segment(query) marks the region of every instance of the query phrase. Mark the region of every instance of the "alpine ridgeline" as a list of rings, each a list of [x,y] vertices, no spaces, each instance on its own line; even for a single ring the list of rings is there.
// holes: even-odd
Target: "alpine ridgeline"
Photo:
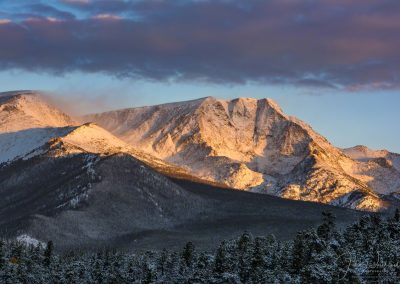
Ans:
[[[237,189],[270,194],[290,199],[312,201],[363,210],[374,211],[383,210],[389,206],[389,195],[393,198],[400,189],[399,155],[390,153],[370,158],[359,157],[357,150],[342,150],[335,147],[305,123],[295,117],[287,116],[273,100],[242,98],[231,100],[222,100],[210,97],[191,101],[127,109],[89,115],[82,118],[86,121],[93,121],[111,132],[122,140],[138,149],[166,162],[182,167],[198,178]]]
[[[158,169],[183,176],[186,172],[137,150],[97,125],[90,123],[80,125],[70,117],[45,101],[41,95],[28,91],[0,94],[0,196],[0,227],[11,235],[21,231],[40,239],[51,239],[59,241],[67,246],[79,244],[90,245],[99,241],[106,241],[128,233],[144,230],[159,229],[177,225],[196,214],[203,206],[201,198],[187,192],[154,169]]]

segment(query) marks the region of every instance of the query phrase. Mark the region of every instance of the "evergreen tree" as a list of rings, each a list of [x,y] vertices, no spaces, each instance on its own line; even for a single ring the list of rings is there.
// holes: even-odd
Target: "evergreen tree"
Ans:
[[[251,263],[251,278],[253,283],[261,283],[265,282],[264,279],[265,264],[264,257],[266,255],[261,238],[257,238],[256,237],[255,242],[254,250]]]
[[[191,267],[194,261],[195,255],[195,248],[192,242],[188,242],[185,246],[182,253],[182,257],[184,261],[184,263],[187,267]]]
[[[165,279],[169,280],[165,282],[174,282],[174,280],[180,278],[179,269],[180,258],[178,253],[176,252],[172,252],[174,253],[171,253],[167,261],[166,266],[166,275]]]
[[[280,241],[271,236],[253,238],[249,233],[245,233],[236,240],[222,242],[214,254],[203,251],[197,252],[192,244],[187,243],[181,252],[148,252],[135,254],[119,253],[107,250],[96,254],[88,253],[83,254],[77,251],[61,255],[53,253],[53,244],[48,242],[47,248],[28,246],[15,241],[0,241],[0,283],[210,283],[368,283],[375,281],[382,283],[394,283],[400,276],[400,268],[398,264],[400,253],[399,223],[395,216],[384,220],[371,214],[363,217],[357,222],[341,232],[336,229],[333,220],[329,214],[325,214],[323,223],[315,229],[299,232],[293,241]]]
[[[323,223],[317,228],[317,232],[319,237],[324,240],[327,241],[331,240],[334,236],[336,232],[335,217],[330,211],[326,211],[322,212],[323,219]]]
[[[248,281],[250,277],[252,260],[253,254],[253,236],[247,232],[243,233],[245,234],[242,234],[238,241],[237,247],[238,261],[238,268],[240,280],[243,282],[247,282]]]
[[[394,216],[394,221],[399,223],[400,221],[400,209],[398,208],[396,208]]]
[[[165,249],[163,249],[160,255],[160,256],[157,261],[157,269],[160,273],[163,276],[165,272],[167,260],[168,260],[168,251]]]
[[[5,265],[5,247],[4,249],[5,244],[4,241],[0,240],[0,270],[2,270]]]
[[[306,250],[307,252],[306,244],[304,238],[305,232],[298,232],[293,244],[292,253],[292,261],[291,265],[293,274],[299,274],[301,269],[304,267],[306,260],[305,261],[306,255]]]
[[[198,283],[202,283],[202,281],[207,282],[206,280],[208,279],[210,271],[209,269],[210,263],[210,258],[205,252],[201,253],[197,260],[193,277],[190,282]]]
[[[225,272],[228,272],[229,268],[228,262],[229,264],[228,254],[227,245],[225,241],[223,241],[220,245],[217,251],[215,258],[214,267],[214,271],[219,274],[221,274]]]
[[[46,248],[44,252],[44,263],[46,266],[50,266],[53,253],[53,242],[51,241],[49,241],[46,246]]]
[[[243,253],[243,252],[247,251],[249,247],[252,242],[253,238],[251,234],[246,231],[247,232],[243,233],[239,239],[238,243],[238,247],[239,251]]]
[[[143,273],[144,277],[142,281],[143,284],[147,284],[154,283],[156,280],[156,274],[152,267],[147,263],[146,263],[144,267],[144,269]]]

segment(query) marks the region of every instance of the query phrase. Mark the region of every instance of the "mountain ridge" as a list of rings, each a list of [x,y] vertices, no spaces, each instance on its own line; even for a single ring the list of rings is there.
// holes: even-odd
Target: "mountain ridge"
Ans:
[[[400,161],[395,154],[381,151],[372,158],[357,159],[353,154],[368,151],[360,146],[350,150],[340,149],[334,146],[324,137],[313,130],[311,126],[297,118],[285,114],[277,103],[271,99],[240,98],[229,100],[208,97],[182,102],[125,109],[86,116],[82,119],[89,122],[82,125],[45,101],[36,92],[25,91],[4,93],[0,105],[0,163],[22,158],[28,159],[41,154],[41,149],[50,142],[73,153],[88,153],[102,155],[114,153],[125,153],[139,160],[164,175],[248,191],[271,194],[290,199],[318,202],[362,210],[375,211],[383,210],[389,206],[385,196],[400,193],[400,172],[398,168]]]
[[[209,97],[198,100],[179,103],[126,109],[85,116],[85,120],[95,122],[112,132],[126,142],[150,154],[174,164],[188,168],[193,174],[209,180],[221,182],[230,187],[279,195],[283,197],[349,206],[353,208],[376,211],[386,207],[386,203],[372,188],[366,179],[360,179],[360,173],[352,168],[359,167],[358,161],[351,159],[322,136],[314,131],[311,126],[296,118],[285,114],[276,102],[270,99],[239,98],[231,100],[223,100]],[[347,204],[351,191],[357,192],[358,199],[351,204]],[[308,169],[302,173],[299,168]],[[391,190],[397,185],[393,184]]]
[[[287,238],[296,232],[318,222],[321,211],[330,209],[338,214],[340,223],[344,225],[360,213],[351,210],[320,204],[288,200],[266,195],[260,196],[250,193],[218,188],[204,183],[217,184],[194,175],[183,168],[152,156],[125,142],[96,124],[71,125],[64,115],[48,108],[45,102],[30,98],[26,95],[13,97],[21,102],[11,102],[22,109],[3,109],[10,104],[0,102],[0,118],[15,128],[14,132],[0,129],[0,158],[5,157],[3,153],[10,153],[9,145],[14,145],[14,155],[0,166],[0,224],[2,236],[13,237],[23,236],[43,241],[51,239],[61,251],[78,247],[82,249],[121,246],[138,251],[138,245],[152,246],[156,240],[160,247],[166,244],[180,246],[190,238],[194,239],[209,248],[213,248],[213,243],[232,235],[237,235],[247,230],[262,234],[274,232],[278,237]],[[26,108],[48,110],[53,119],[42,121],[34,115],[30,115]],[[23,124],[18,120],[22,114]],[[218,229],[209,231],[210,226]],[[283,219],[285,226],[279,225]],[[287,224],[293,225],[288,230]],[[21,148],[25,144],[30,147]]]

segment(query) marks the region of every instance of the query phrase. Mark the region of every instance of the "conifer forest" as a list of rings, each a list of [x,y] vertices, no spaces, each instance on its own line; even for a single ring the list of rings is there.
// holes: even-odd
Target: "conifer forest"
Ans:
[[[334,215],[324,211],[321,223],[318,227],[298,232],[296,237],[290,241],[279,241],[273,235],[263,236],[253,236],[249,233],[245,232],[237,239],[223,241],[215,251],[199,251],[192,242],[188,242],[180,251],[150,251],[134,254],[108,249],[94,253],[75,251],[57,253],[50,240],[46,245],[28,245],[21,242],[3,240],[0,244],[0,283],[7,283],[219,283],[397,283],[400,278],[400,214],[398,209],[392,217],[384,218],[379,215],[366,215],[344,230],[336,228]]]

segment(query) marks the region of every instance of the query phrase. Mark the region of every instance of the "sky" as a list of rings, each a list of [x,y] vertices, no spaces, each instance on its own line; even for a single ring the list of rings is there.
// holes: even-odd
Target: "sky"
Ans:
[[[77,114],[98,112],[105,110],[186,100],[209,96],[227,99],[237,97],[274,98],[287,114],[298,116],[340,148],[363,144],[375,149],[385,148],[400,153],[400,94],[400,1],[396,0],[217,0],[134,0],[130,1],[116,0],[1,0],[0,8],[0,91],[28,89],[45,91],[53,94],[62,105]]]

